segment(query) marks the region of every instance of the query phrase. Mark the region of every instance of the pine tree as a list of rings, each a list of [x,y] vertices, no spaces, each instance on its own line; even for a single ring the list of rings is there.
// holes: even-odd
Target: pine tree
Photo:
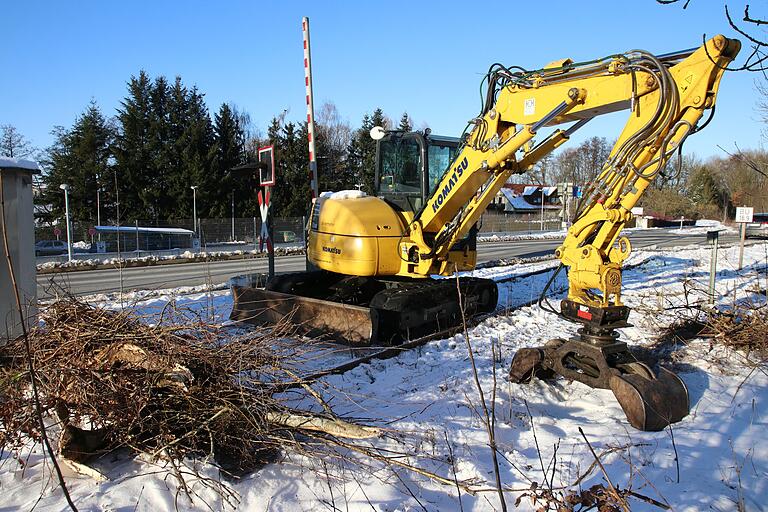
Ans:
[[[233,176],[231,169],[245,162],[245,135],[235,111],[225,103],[214,116],[215,152],[212,170],[218,186],[218,199],[212,207],[212,216],[225,217],[230,216],[231,208],[229,202],[222,204],[221,198],[229,198],[233,190],[235,194],[236,211],[243,215],[243,206],[254,193],[248,185],[253,183],[247,176]]]
[[[168,184],[170,199],[166,214],[170,218],[193,218],[193,194],[190,188],[193,184],[186,182],[183,154],[182,138],[187,127],[187,114],[189,107],[189,92],[182,82],[181,77],[177,76],[170,90],[167,104],[168,114],[168,143],[165,149],[168,156],[169,168],[165,175]]]
[[[194,86],[188,94],[185,120],[186,126],[178,142],[181,155],[181,171],[176,185],[187,189],[194,184],[200,187],[197,192],[198,217],[211,217],[211,212],[219,208],[221,202],[227,203],[227,198],[218,198],[219,186],[215,176],[210,172],[215,151],[213,127],[201,93]],[[192,214],[191,193],[189,205],[182,205]]]
[[[357,182],[366,193],[373,194],[375,190],[375,166],[376,142],[370,136],[370,131],[373,127],[378,126],[388,129],[388,122],[381,108],[377,108],[372,115],[365,114],[363,118],[361,127],[355,131],[352,141],[348,150],[348,165],[352,174]]]
[[[97,218],[97,189],[101,189],[100,198],[101,219],[103,224],[114,218],[114,201],[110,186],[113,178],[113,171],[110,164],[115,131],[110,122],[106,120],[95,102],[91,102],[69,130],[59,127],[54,130],[55,141],[48,151],[43,163],[47,171],[42,179],[45,186],[39,203],[50,205],[51,210],[44,220],[51,221],[62,218],[64,214],[64,198],[59,186],[64,183],[69,184],[70,212],[72,220],[95,226]]]
[[[145,196],[145,201],[152,205],[153,220],[163,219],[167,217],[172,207],[169,186],[169,178],[172,156],[169,150],[172,143],[169,131],[169,114],[168,110],[170,91],[165,77],[161,76],[156,78],[150,91],[150,105],[148,139],[148,146],[150,162],[150,168],[147,177]]]
[[[120,132],[117,142],[115,154],[117,174],[117,186],[119,190],[121,217],[126,221],[138,219],[157,218],[157,212],[152,210],[156,206],[150,185],[153,181],[153,163],[150,151],[151,98],[152,86],[147,74],[142,70],[137,77],[132,76],[128,84],[128,96],[122,102],[117,116],[120,126]]]

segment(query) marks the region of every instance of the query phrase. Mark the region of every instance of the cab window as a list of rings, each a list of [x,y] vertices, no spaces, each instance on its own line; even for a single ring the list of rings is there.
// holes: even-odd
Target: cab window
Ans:
[[[429,183],[428,181],[429,193],[429,197],[434,192],[441,178],[445,171],[457,155],[457,145],[443,145],[432,142],[429,146],[428,153]]]
[[[380,143],[379,152],[380,169],[379,174],[378,193],[382,196],[406,210],[417,211],[422,207],[422,194],[421,171],[423,167],[420,145],[415,138],[409,137],[390,136]]]

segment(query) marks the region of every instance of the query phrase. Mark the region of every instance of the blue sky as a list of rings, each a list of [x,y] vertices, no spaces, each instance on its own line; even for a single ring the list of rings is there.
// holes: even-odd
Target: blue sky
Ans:
[[[54,125],[70,126],[92,97],[107,115],[113,115],[125,93],[127,80],[144,68],[150,75],[181,76],[187,85],[196,84],[203,93],[212,112],[223,102],[231,102],[250,113],[255,125],[264,131],[271,117],[289,108],[288,120],[299,121],[305,117],[301,27],[301,16],[310,16],[316,105],[333,100],[343,117],[356,127],[364,114],[379,106],[395,120],[406,110],[418,126],[427,123],[435,133],[457,136],[479,107],[478,83],[492,62],[535,68],[565,56],[580,61],[637,48],[662,53],[700,45],[703,33],[736,36],[727,23],[720,0],[693,0],[686,11],[678,4],[664,7],[653,0],[492,2],[315,1],[311,2],[201,2],[197,1],[45,2],[5,1],[0,88],[0,124],[13,124],[37,146],[44,147],[53,140],[49,133]],[[731,73],[724,76],[714,122],[686,143],[686,150],[702,157],[724,154],[718,147],[760,148],[763,127],[756,109],[755,74]],[[620,112],[586,126],[573,142],[594,135],[616,138],[626,116]]]

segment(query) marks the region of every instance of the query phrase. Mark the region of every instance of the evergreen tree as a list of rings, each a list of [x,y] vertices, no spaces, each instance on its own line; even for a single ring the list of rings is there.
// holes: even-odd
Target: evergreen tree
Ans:
[[[380,126],[386,129],[389,128],[386,117],[381,109],[377,108],[372,115],[365,114],[363,118],[361,127],[355,131],[353,138],[348,150],[348,165],[352,174],[357,182],[366,193],[373,194],[375,190],[375,166],[376,142],[370,136],[370,130],[375,126]]]
[[[161,76],[155,79],[150,91],[150,104],[148,138],[148,147],[150,162],[150,166],[146,184],[147,189],[144,194],[145,202],[151,205],[154,220],[166,218],[172,206],[169,185],[169,175],[172,171],[172,157],[169,148],[173,145],[169,130],[169,114],[168,110],[170,92],[166,79]]]
[[[44,186],[40,202],[51,207],[44,220],[51,222],[64,217],[64,196],[59,186],[64,183],[70,185],[70,213],[73,221],[95,225],[97,218],[97,189],[101,189],[100,198],[101,219],[103,224],[114,218],[114,201],[110,186],[113,176],[111,166],[112,146],[115,134],[112,126],[104,117],[95,102],[91,101],[88,107],[77,119],[71,129],[67,130],[58,126],[54,131],[55,141],[49,149],[43,163],[47,170],[42,179]]]
[[[193,218],[193,194],[190,188],[193,184],[186,182],[185,179],[182,138],[187,127],[187,114],[189,107],[189,92],[182,82],[181,77],[177,76],[173,85],[170,89],[167,103],[168,115],[168,134],[169,140],[165,150],[168,156],[169,168],[166,174],[170,198],[167,213],[168,218]]]
[[[138,77],[132,76],[128,84],[128,96],[122,102],[117,116],[120,126],[120,133],[118,137],[115,154],[117,174],[117,186],[119,190],[121,216],[122,220],[157,218],[157,212],[153,211],[156,203],[150,184],[154,181],[154,167],[150,149],[152,85],[147,75],[142,69]]]
[[[247,176],[234,176],[231,169],[245,162],[245,134],[235,111],[225,103],[214,116],[214,131],[216,139],[212,171],[219,186],[217,196],[219,200],[212,205],[212,216],[226,217],[231,214],[231,206],[229,202],[222,204],[221,198],[229,198],[233,190],[235,195],[236,210],[241,217],[243,213],[243,207],[254,194],[252,187],[253,179],[249,180]]]
[[[187,100],[187,108],[185,114],[185,128],[178,142],[181,159],[181,167],[176,185],[177,190],[183,188],[187,191],[192,184],[199,186],[197,193],[198,216],[202,218],[211,216],[211,212],[221,208],[220,203],[227,203],[227,198],[219,198],[219,185],[215,176],[211,173],[212,163],[215,152],[213,127],[201,93],[194,87],[190,90]],[[192,215],[191,189],[188,204],[181,204],[180,209]]]

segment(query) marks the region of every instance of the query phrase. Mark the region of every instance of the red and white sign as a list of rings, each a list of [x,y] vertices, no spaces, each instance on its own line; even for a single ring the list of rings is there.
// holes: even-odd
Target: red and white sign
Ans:
[[[264,243],[266,242],[268,250],[271,254],[273,250],[272,242],[269,236],[269,232],[267,227],[268,223],[267,221],[268,217],[270,202],[270,193],[268,189],[264,195],[261,190],[258,193],[258,198],[261,221],[261,229],[259,239],[259,251],[263,251]]]
[[[97,232],[95,228],[94,227],[90,227],[88,231],[89,235],[92,236],[96,235]]]
[[[60,229],[57,226],[53,231],[54,235],[58,238],[61,234],[62,233]]]

